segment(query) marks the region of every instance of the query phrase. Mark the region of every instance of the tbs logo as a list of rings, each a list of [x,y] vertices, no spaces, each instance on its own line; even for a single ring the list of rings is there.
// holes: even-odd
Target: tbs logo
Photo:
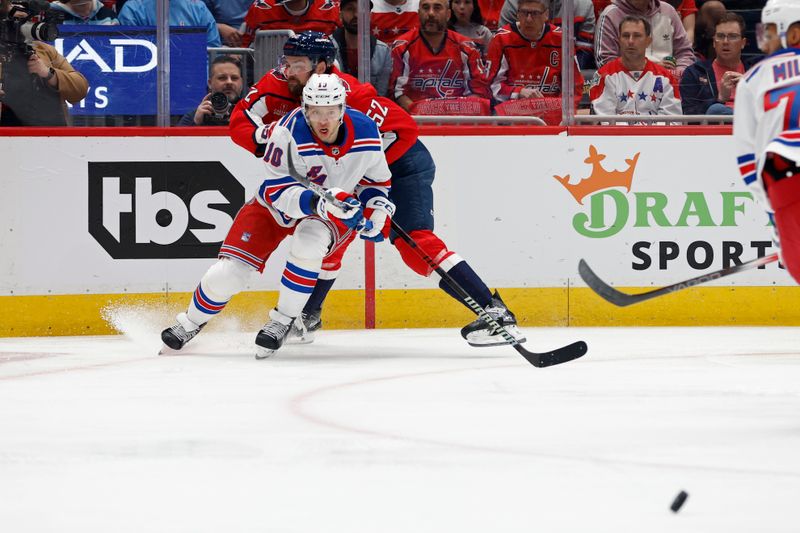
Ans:
[[[244,202],[244,188],[220,162],[89,162],[89,232],[114,259],[211,258],[215,257],[235,215]]]

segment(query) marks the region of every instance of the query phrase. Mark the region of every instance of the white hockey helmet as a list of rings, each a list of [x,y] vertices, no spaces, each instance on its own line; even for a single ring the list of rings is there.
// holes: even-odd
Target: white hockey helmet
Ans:
[[[786,36],[789,27],[796,22],[800,22],[800,1],[796,0],[768,0],[762,11],[761,22],[763,25],[770,24],[775,24],[783,47],[788,48]]]
[[[311,75],[306,83],[302,93],[303,111],[305,113],[308,106],[340,106],[341,111],[339,118],[341,122],[345,109],[346,91],[341,79],[336,74],[315,74]]]

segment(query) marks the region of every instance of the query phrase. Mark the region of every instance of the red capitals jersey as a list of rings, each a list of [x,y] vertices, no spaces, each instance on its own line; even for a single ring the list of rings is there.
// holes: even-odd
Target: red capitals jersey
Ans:
[[[517,98],[520,91],[526,87],[537,88],[545,97],[560,96],[562,91],[561,80],[561,50],[562,32],[553,25],[546,24],[541,38],[537,41],[530,41],[520,34],[516,24],[508,24],[497,33],[491,42],[488,53],[489,71],[488,77],[490,89],[496,101],[501,102]],[[584,80],[576,63],[573,59],[574,75],[575,99],[580,101],[583,91]]]
[[[392,51],[393,59],[393,70],[389,86],[396,100],[401,96],[407,96],[413,101],[450,97],[459,97],[473,95],[488,98],[489,94],[484,80],[487,69],[475,44],[467,38],[449,29],[440,50],[434,51],[420,34],[418,28],[398,38]]]
[[[397,6],[390,4],[384,0],[373,0],[373,7],[371,13],[371,26],[373,35],[378,39],[390,45],[402,35],[410,31],[419,27],[419,19],[418,10],[419,0],[407,0],[404,4]]]
[[[272,69],[251,88],[247,95],[238,102],[231,115],[229,130],[232,140],[237,144],[259,157],[263,156],[270,124],[281,118],[290,111],[299,106],[301,102],[290,93],[286,79],[277,69]],[[372,85],[359,83],[357,79],[333,67],[332,72],[341,78],[347,92],[346,104],[351,107],[365,114],[376,123],[382,136],[387,162],[391,164],[402,156],[418,139],[418,126],[408,113],[394,102],[384,97],[379,96]]]
[[[504,0],[478,0],[478,4],[480,8],[482,19],[483,17],[483,23],[490,31],[495,32],[498,30],[500,15]]]
[[[339,0],[308,0],[310,4],[305,14],[295,15],[289,12],[283,4],[277,4],[278,0],[255,0],[248,10],[244,22],[244,34],[242,40],[242,46],[249,47],[255,38],[255,32],[259,30],[281,30],[290,29],[297,33],[304,31],[318,31],[329,35],[340,26]]]

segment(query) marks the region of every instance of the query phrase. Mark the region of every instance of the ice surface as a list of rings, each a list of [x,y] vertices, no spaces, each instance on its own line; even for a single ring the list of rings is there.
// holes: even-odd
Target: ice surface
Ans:
[[[555,368],[535,369],[509,347],[470,349],[455,330],[323,331],[313,345],[284,347],[273,359],[255,361],[252,344],[255,334],[230,327],[201,333],[180,355],[156,356],[160,325],[130,316],[117,316],[128,336],[0,339],[0,532],[348,532],[391,533],[452,532],[796,532],[800,489],[800,330],[789,328],[526,329],[529,350],[544,350],[582,338],[590,344],[585,358]],[[681,489],[690,497],[678,515],[668,508]]]

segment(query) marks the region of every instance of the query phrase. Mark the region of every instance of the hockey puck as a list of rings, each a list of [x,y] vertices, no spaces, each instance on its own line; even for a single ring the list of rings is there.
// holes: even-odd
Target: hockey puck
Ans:
[[[680,491],[672,503],[670,508],[675,514],[679,511],[687,499],[688,497],[688,493],[684,491]]]

